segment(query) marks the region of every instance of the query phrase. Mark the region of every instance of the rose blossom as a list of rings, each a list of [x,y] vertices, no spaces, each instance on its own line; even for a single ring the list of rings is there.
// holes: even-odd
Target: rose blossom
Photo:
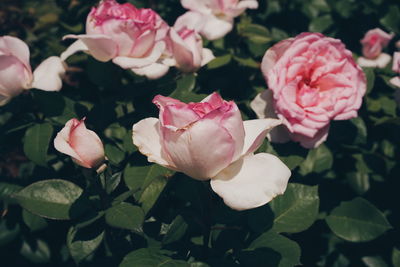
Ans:
[[[103,145],[100,139],[95,132],[87,129],[84,122],[84,118],[80,121],[76,119],[71,119],[66,123],[64,128],[59,132],[54,140],[54,147],[60,152],[68,155],[72,157],[73,161],[79,165],[88,168],[96,168],[100,166],[105,159]]]
[[[169,36],[171,43],[172,52],[174,57],[176,61],[176,67],[181,70],[185,72],[193,72],[195,71],[215,58],[211,50],[203,47],[203,42],[201,37],[195,29],[189,29],[186,19],[178,18],[173,28],[170,29]]]
[[[362,98],[366,90],[366,78],[360,67],[354,61],[351,53],[340,40],[327,37],[318,33],[302,33],[296,37],[281,41],[268,50],[263,59],[261,69],[267,81],[270,92],[258,95],[251,105],[258,116],[262,118],[273,113],[282,120],[286,129],[279,129],[293,140],[300,142],[303,147],[314,148],[327,139],[330,120],[346,120],[357,116],[357,111],[362,103]],[[279,136],[281,140],[276,140],[272,134],[272,141],[286,141],[283,135]]]
[[[140,121],[133,126],[133,142],[139,149],[141,153],[147,156],[150,162],[154,162],[171,169],[182,172],[198,180],[206,180],[211,179],[211,187],[224,201],[229,206],[238,210],[254,208],[263,205],[285,191],[290,174],[290,170],[275,156],[267,153],[252,154],[262,143],[269,130],[281,122],[275,119],[263,119],[242,121],[239,109],[234,102],[224,101],[217,93],[213,93],[199,103],[192,103],[186,104],[174,99],[159,95],[155,97],[153,101],[160,109],[159,118],[148,118]]]
[[[399,78],[400,72],[400,52],[395,52],[393,58],[393,62],[392,69],[397,75],[397,76],[391,79],[390,82],[392,84],[395,86],[400,88],[400,76]]]
[[[376,67],[383,68],[391,61],[391,56],[385,53],[382,53],[382,49],[387,46],[390,41],[393,38],[394,34],[389,34],[378,28],[370,30],[365,34],[364,38],[360,41],[363,47],[362,49],[363,57],[359,57],[357,62],[360,66],[365,67]]]
[[[15,37],[9,36],[2,36],[0,39],[0,105],[7,103],[11,98],[20,94],[23,90],[35,88],[47,91],[57,91],[61,89],[62,85],[61,76],[66,72],[63,64],[59,57],[50,57],[44,61],[32,72],[29,60],[30,56],[30,52],[28,46],[21,40]]]
[[[103,0],[97,7],[93,7],[87,18],[86,27],[86,34],[78,35],[68,35],[64,38],[75,38],[79,40],[74,43],[62,54],[62,58],[65,59],[77,51],[87,51],[95,58],[100,61],[105,62],[111,60],[116,64],[125,69],[130,69],[137,74],[146,76],[150,78],[159,78],[168,71],[170,62],[164,58],[164,54],[166,45],[164,40],[168,31],[168,26],[157,13],[151,9],[137,8],[129,3],[119,4],[114,0]]]
[[[210,40],[218,39],[224,36],[233,29],[234,18],[243,13],[247,8],[254,9],[258,8],[258,0],[181,0],[182,6],[190,11],[183,15],[197,22],[199,19],[199,13],[201,16],[200,21],[202,22],[197,29],[203,36]]]

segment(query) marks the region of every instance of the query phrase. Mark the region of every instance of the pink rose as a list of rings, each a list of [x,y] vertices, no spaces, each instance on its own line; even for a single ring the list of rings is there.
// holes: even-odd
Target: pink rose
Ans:
[[[100,61],[105,62],[111,60],[116,64],[125,69],[130,69],[134,72],[140,75],[145,75],[150,78],[159,78],[167,72],[170,67],[164,61],[163,55],[166,45],[164,41],[169,28],[159,15],[151,9],[139,9],[129,3],[120,4],[113,0],[103,0],[97,7],[93,7],[87,19],[86,26],[86,34],[80,35],[68,35],[64,38],[75,38],[79,40],[71,45],[62,55],[63,60],[78,51],[87,51],[95,58]]]
[[[265,94],[258,96],[252,106],[258,116],[265,117],[267,111],[271,112],[272,107],[276,116],[282,120],[289,137],[293,140],[300,142],[303,147],[314,148],[327,139],[330,120],[347,120],[357,116],[357,112],[362,103],[362,98],[366,90],[366,78],[360,67],[354,62],[351,52],[345,48],[344,44],[339,40],[327,37],[317,33],[302,33],[296,37],[281,41],[268,50],[263,59],[261,68],[272,94]]]
[[[34,88],[49,91],[57,91],[61,89],[62,85],[61,77],[65,72],[64,66],[59,57],[51,57],[42,62],[35,70],[33,73],[29,62],[30,54],[28,46],[21,40],[15,37],[9,36],[0,37],[0,105],[4,104],[9,101],[12,97],[19,95],[24,90]]]
[[[196,21],[198,20],[198,14],[201,14],[201,27],[197,29],[201,35],[204,35],[207,39],[212,40],[218,39],[224,36],[233,29],[234,18],[243,13],[247,8],[254,9],[258,8],[258,0],[181,0],[182,6],[190,11],[183,15],[189,17]]]
[[[98,168],[102,164],[105,159],[103,145],[100,139],[95,132],[87,129],[84,122],[84,119],[80,121],[76,119],[72,119],[67,122],[65,126],[57,135],[54,141],[54,147],[60,152],[68,155],[72,157],[73,161],[79,165],[88,168]]]
[[[360,41],[363,46],[362,52],[364,57],[369,59],[373,59],[377,57],[381,54],[383,48],[386,47],[394,35],[393,34],[389,34],[378,28],[377,28],[370,30],[365,34],[364,38]]]
[[[392,69],[396,74],[397,72],[397,76],[391,79],[390,82],[392,84],[395,86],[400,88],[400,76],[399,78],[400,72],[400,52],[395,52],[393,58],[393,62]],[[399,98],[398,95],[399,95],[397,92],[397,96],[396,100],[400,99]],[[397,101],[397,103],[400,103],[400,101]]]
[[[155,162],[165,167],[182,172],[198,180],[206,180],[211,179],[211,186],[216,193],[223,198],[225,203],[232,208],[240,210],[261,206],[285,191],[290,173],[289,169],[275,156],[266,153],[252,154],[262,143],[269,130],[281,122],[275,119],[265,119],[242,121],[239,109],[234,102],[224,101],[218,94],[213,93],[199,103],[183,103],[175,99],[158,95],[152,100],[160,109],[159,119],[149,118],[140,121],[133,126],[133,142],[139,149],[141,153],[147,156],[150,162]]]
[[[363,57],[359,57],[356,62],[362,67],[374,67],[383,68],[391,61],[391,56],[385,53],[382,53],[382,49],[387,46],[390,41],[393,38],[394,34],[389,34],[385,32],[378,28],[372,29],[374,30],[369,30],[361,41],[361,43],[363,46],[362,53],[363,51]]]
[[[175,59],[177,68],[185,72],[193,72],[197,70],[202,66],[206,64],[215,58],[211,50],[203,48],[203,43],[202,39],[198,33],[195,29],[190,29],[187,24],[185,19],[181,17],[177,19],[177,20],[173,28],[170,29],[169,35],[171,42],[172,52]]]

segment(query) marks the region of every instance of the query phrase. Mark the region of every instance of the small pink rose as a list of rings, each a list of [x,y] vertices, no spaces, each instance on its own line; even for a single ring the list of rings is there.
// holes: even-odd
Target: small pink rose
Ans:
[[[258,0],[211,0],[207,1],[191,0],[181,0],[182,6],[190,11],[184,15],[192,18],[193,21],[197,21],[200,14],[201,16],[200,22],[202,22],[201,27],[197,29],[200,33],[208,39],[213,40],[221,38],[231,31],[233,27],[234,18],[242,14],[247,9],[254,9],[258,8]]]
[[[351,51],[347,50],[340,40],[326,37],[318,33],[302,33],[296,37],[281,41],[268,50],[263,59],[261,68],[272,94],[267,94],[262,97],[257,97],[251,105],[260,118],[265,117],[267,112],[271,113],[272,107],[277,117],[281,119],[292,140],[300,142],[305,148],[314,148],[326,140],[331,120],[346,120],[357,116],[357,111],[362,103],[362,98],[366,90],[366,78],[360,67],[354,62]]]
[[[234,102],[225,101],[218,94],[214,93],[198,103],[183,103],[175,99],[158,95],[152,101],[160,108],[159,119],[153,118],[144,119],[133,126],[133,142],[139,149],[141,153],[147,156],[150,162],[155,162],[165,167],[182,172],[193,178],[200,180],[206,180],[211,179],[211,185],[214,191],[223,198],[226,204],[235,209],[241,210],[260,206],[268,202],[277,195],[284,193],[290,174],[289,169],[277,158],[271,154],[263,153],[253,155],[254,151],[261,145],[266,134],[275,126],[280,124],[280,120],[272,119],[265,119],[242,121],[240,111]]]
[[[61,61],[59,57],[51,57],[42,62],[35,70],[33,73],[29,62],[30,54],[28,46],[21,40],[15,37],[9,36],[2,36],[0,39],[0,105],[4,104],[9,101],[12,97],[19,95],[24,90],[34,88],[49,91],[57,91],[61,89],[62,85],[61,78],[65,72],[64,64]]]
[[[87,18],[86,27],[86,34],[78,35],[68,35],[64,38],[75,38],[79,40],[71,45],[62,55],[63,60],[78,51],[87,51],[95,58],[100,61],[105,62],[111,60],[116,64],[125,69],[130,69],[134,72],[140,75],[144,75],[150,78],[158,78],[163,75],[168,71],[169,66],[163,63],[163,57],[166,47],[165,40],[169,27],[155,11],[143,8],[139,9],[129,3],[120,4],[114,0],[103,0],[97,7],[93,7]]]
[[[54,141],[54,147],[60,152],[68,155],[72,157],[73,161],[77,163],[77,164],[86,168],[96,168],[100,166],[105,160],[104,151],[103,145],[100,139],[95,132],[87,129],[84,122],[84,119],[80,121],[76,119],[72,119],[67,122],[65,126],[57,135]]]
[[[377,28],[370,30],[365,34],[364,38],[360,41],[363,47],[362,49],[363,55],[365,58],[370,59],[374,59],[378,57],[381,53],[383,48],[385,48],[393,37],[394,36],[393,34],[389,34],[378,28]]]
[[[397,75],[391,79],[390,78],[390,83],[395,86],[399,88],[400,88],[400,52],[395,52],[393,58],[393,62],[392,69]],[[396,93],[395,98],[397,103],[400,103],[399,98],[400,100],[399,94],[399,90],[397,90]]]
[[[176,67],[181,70],[185,72],[193,72],[197,70],[202,66],[206,64],[210,61],[215,58],[213,54],[210,49],[203,48],[203,42],[201,37],[196,30],[190,27],[186,22],[185,18],[180,17],[177,20],[173,28],[170,29],[169,36],[171,43],[172,50],[173,56],[176,61]]]

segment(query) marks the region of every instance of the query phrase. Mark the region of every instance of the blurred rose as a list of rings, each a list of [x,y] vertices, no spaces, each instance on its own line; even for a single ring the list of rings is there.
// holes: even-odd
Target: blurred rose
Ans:
[[[376,67],[383,68],[389,63],[391,59],[390,55],[386,54],[387,53],[382,53],[382,49],[387,46],[390,41],[393,38],[394,34],[389,34],[385,32],[378,28],[374,28],[376,29],[369,30],[361,41],[362,47],[363,57],[359,57],[357,62],[360,66],[365,67]]]
[[[185,19],[178,18],[173,28],[170,29],[169,35],[171,42],[172,52],[175,59],[177,68],[185,72],[194,72],[202,66],[206,64],[210,61],[215,58],[211,50],[203,48],[203,43],[202,39],[195,29],[189,28],[187,23]]]
[[[77,51],[87,51],[95,58],[100,61],[105,62],[111,60],[116,64],[125,69],[130,69],[134,72],[140,75],[144,75],[150,78],[159,78],[167,72],[169,67],[163,57],[166,45],[164,41],[169,28],[159,15],[151,9],[139,9],[129,3],[120,4],[113,0],[103,0],[97,7],[93,7],[87,19],[86,26],[86,34],[80,35],[68,35],[64,38],[75,38],[79,40],[71,45],[61,56],[65,59]]]
[[[234,18],[243,13],[247,8],[254,9],[258,8],[258,1],[254,0],[181,0],[182,6],[190,11],[184,15],[195,21],[199,20],[198,14],[202,15],[200,21],[202,22],[201,27],[196,29],[209,40],[214,40],[222,37],[232,30],[233,26]]]
[[[84,122],[84,119],[80,121],[76,119],[72,119],[67,122],[65,126],[57,135],[54,141],[54,147],[60,152],[68,155],[72,157],[73,161],[77,163],[77,164],[86,168],[96,168],[100,166],[105,159],[103,145],[100,139],[95,132],[87,129]]]
[[[9,36],[0,37],[0,105],[4,104],[9,101],[12,97],[19,95],[24,90],[34,88],[49,91],[57,91],[61,89],[62,85],[61,77],[65,72],[64,66],[59,57],[51,57],[42,62],[33,73],[29,62],[30,54],[28,46],[21,40],[15,37]]]
[[[158,95],[152,100],[160,109],[159,119],[153,118],[144,119],[133,126],[133,142],[139,149],[141,153],[147,156],[150,162],[155,162],[168,168],[182,172],[198,180],[206,180],[211,179],[211,186],[216,193],[223,198],[225,203],[232,208],[240,210],[258,207],[268,202],[277,195],[285,191],[290,173],[289,169],[276,157],[270,154],[262,153],[254,155],[253,153],[262,143],[269,130],[281,123],[277,119],[265,119],[242,121],[239,109],[234,102],[224,101],[218,94],[213,93],[201,102],[185,104],[175,99]]]
[[[357,112],[362,103],[362,98],[366,90],[366,77],[358,65],[354,62],[351,51],[347,50],[340,40],[329,38],[317,33],[302,33],[296,37],[281,41],[266,52],[262,62],[262,71],[268,83],[268,87],[273,93],[260,95],[251,105],[259,117],[265,117],[267,112],[275,112],[276,116],[282,120],[291,139],[300,142],[303,147],[314,148],[327,139],[330,120],[346,120],[357,116]],[[275,140],[272,135],[272,141],[285,141],[283,140]]]

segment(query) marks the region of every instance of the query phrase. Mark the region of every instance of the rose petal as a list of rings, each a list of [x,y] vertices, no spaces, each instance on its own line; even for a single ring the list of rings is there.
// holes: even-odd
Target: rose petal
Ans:
[[[233,19],[227,20],[229,21],[223,20],[218,18],[213,15],[206,15],[208,16],[204,16],[205,23],[200,32],[201,36],[202,35],[209,40],[215,40],[223,37],[232,30],[233,26]]]
[[[19,39],[15,37],[9,36],[2,36],[4,37],[0,37],[0,56],[1,54],[8,55],[12,55],[16,57],[25,66],[27,70],[31,71],[30,62],[30,53],[29,48],[26,43]]]
[[[136,74],[138,69],[139,70],[144,67],[151,65],[157,62],[157,61],[161,56],[166,47],[165,43],[163,42],[158,42],[154,47],[150,55],[146,57],[139,58],[127,57],[116,57],[113,59],[113,63],[114,63],[125,69],[135,69],[133,70]],[[147,70],[143,70],[142,73],[144,74],[138,74],[141,75],[146,75],[143,73],[151,73],[151,69]],[[154,72],[159,71],[159,66],[153,66],[154,70]]]
[[[329,125],[327,125],[316,133],[314,137],[311,138],[300,134],[292,134],[292,137],[293,141],[301,142],[299,143],[305,148],[310,149],[318,147],[321,144],[326,141],[329,131]]]
[[[205,23],[204,17],[201,13],[189,11],[180,16],[176,21],[173,27],[176,31],[178,31],[185,27],[192,30],[195,30],[196,32],[200,32],[203,27]]]
[[[116,43],[109,37],[104,35],[96,34],[91,35],[68,35],[63,38],[66,39],[70,38],[74,39],[78,39],[82,41],[86,46],[93,57],[98,60],[104,62],[108,61],[113,58],[117,56],[118,52],[118,47]],[[83,48],[83,47],[80,43],[78,47],[78,45],[72,49]],[[71,50],[69,53],[74,51]]]
[[[212,178],[211,183],[212,188],[224,201],[226,205],[236,210],[243,210],[255,208],[264,205],[278,195],[283,194],[286,189],[291,172],[285,164],[275,156],[267,153],[260,153],[255,155],[250,154],[233,163]]]
[[[209,14],[213,11],[205,5],[210,1],[204,0],[181,0],[181,4],[184,8],[202,13]]]
[[[391,79],[388,81],[393,85],[400,88],[400,77],[395,77]]]
[[[213,53],[210,49],[204,48],[202,50],[202,59],[201,66],[203,66],[207,64],[214,59],[215,59],[215,57]]]
[[[163,135],[164,148],[169,157],[174,163],[178,170],[196,179],[203,180],[209,179],[215,175],[224,168],[229,165],[232,160],[235,149],[235,144],[231,135],[215,121],[207,119],[202,119],[193,124],[187,130],[174,131],[164,127],[160,128]]]
[[[153,162],[161,165],[168,168],[172,169],[176,169],[172,163],[168,160],[167,155],[163,152],[162,147],[160,141],[160,137],[159,120],[155,118],[148,118],[144,119],[133,125],[132,132],[132,136],[133,142],[138,148],[141,153],[147,156],[149,162]]]
[[[373,59],[368,59],[363,57],[359,57],[357,60],[358,65],[362,67],[370,67],[385,68],[387,65],[391,60],[391,56],[385,53],[381,53],[377,58]]]
[[[32,74],[18,58],[13,55],[0,55],[0,94],[8,97],[12,97],[17,95],[21,93],[25,89],[30,88],[32,80]]]
[[[138,75],[142,76],[146,76],[147,78],[152,80],[161,78],[163,76],[168,72],[169,68],[169,66],[164,64],[156,63],[154,63],[147,66],[139,68],[131,68],[131,71]]]
[[[89,49],[82,40],[77,40],[68,47],[60,56],[61,60],[64,61],[74,54],[80,51],[88,51]]]
[[[69,143],[70,141],[70,136],[71,128],[72,128],[74,124],[78,124],[80,122],[76,119],[71,119],[66,123],[64,127],[61,131],[57,133],[57,135],[54,140],[54,145],[55,149],[62,153],[63,153],[72,157],[78,160],[79,161],[83,161],[80,157],[70,145]]]
[[[52,56],[43,61],[35,70],[33,74],[34,78],[32,88],[40,89],[46,91],[59,91],[62,87],[62,79],[61,79],[64,75],[66,70],[63,62],[60,57]]]
[[[242,155],[244,155],[252,153],[260,147],[269,131],[270,131],[275,127],[281,124],[281,120],[269,118],[270,119],[265,119],[247,120],[243,122],[245,131],[245,140]]]

